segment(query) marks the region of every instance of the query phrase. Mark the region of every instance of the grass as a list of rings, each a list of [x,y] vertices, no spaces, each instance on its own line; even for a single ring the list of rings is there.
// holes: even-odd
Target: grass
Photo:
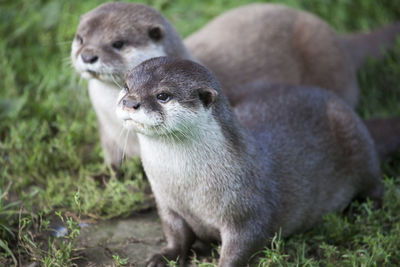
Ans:
[[[52,239],[41,241],[40,233],[44,232],[50,218],[57,212],[103,219],[126,215],[147,205],[150,197],[144,193],[147,186],[141,176],[139,159],[124,163],[122,177],[103,165],[95,115],[88,100],[85,80],[81,82],[69,63],[70,43],[74,35],[80,14],[84,13],[100,4],[99,0],[81,1],[48,1],[6,0],[0,2],[0,203],[0,265],[15,265],[19,261],[38,261],[47,266],[65,266],[74,264],[74,235],[60,242]],[[329,266],[350,266],[400,265],[400,180],[399,155],[382,164],[385,181],[385,203],[382,209],[372,211],[368,203],[354,203],[347,215],[336,214],[327,216],[324,223],[310,232],[294,236],[288,240],[274,239],[271,248],[261,252],[260,266],[324,265]],[[400,19],[400,2],[388,0],[298,0],[281,0],[287,5],[312,12],[322,17],[341,33],[372,28]],[[384,59],[378,61],[370,60],[359,72],[359,80],[362,94],[358,112],[364,118],[379,116],[400,115],[400,42]],[[182,35],[186,36],[203,25],[213,17],[232,7],[253,2],[249,0],[189,1],[148,0],[143,2],[155,7],[168,17]],[[79,228],[64,216],[64,222],[71,231]],[[125,261],[116,255],[116,264],[123,265]],[[202,266],[213,266],[207,263],[198,263]]]

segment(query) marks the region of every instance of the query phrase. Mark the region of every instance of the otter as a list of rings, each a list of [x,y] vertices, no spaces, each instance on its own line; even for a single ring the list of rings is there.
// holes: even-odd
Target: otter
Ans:
[[[388,46],[394,42],[396,32],[400,32],[400,25],[396,24],[369,34],[353,36],[340,36],[325,22],[313,15],[278,4],[253,4],[237,8],[221,15],[183,41],[169,21],[157,11],[150,7],[142,4],[117,2],[103,4],[82,16],[72,46],[71,56],[74,67],[84,78],[89,79],[89,94],[98,118],[102,145],[106,162],[116,166],[120,164],[124,148],[128,157],[138,155],[139,149],[135,135],[128,135],[128,146],[124,147],[126,139],[121,137],[122,126],[118,121],[109,103],[116,101],[124,75],[127,70],[152,57],[167,56],[183,59],[196,60],[209,68],[215,73],[232,105],[238,96],[242,94],[238,88],[247,88],[239,86],[257,80],[261,80],[271,83],[298,84],[317,86],[334,92],[354,108],[358,100],[358,88],[355,71],[360,62],[369,54],[378,55],[381,46]],[[357,51],[356,60],[352,60],[350,51]],[[385,143],[386,137],[377,141]],[[368,44],[364,44],[363,40],[368,40]],[[368,48],[361,49],[362,45]]]
[[[123,76],[130,67],[137,65],[146,59],[169,54],[174,55],[174,51],[165,48],[165,46],[185,51],[185,47],[178,42],[179,37],[167,20],[157,13],[151,14],[146,11],[148,7],[137,5],[135,16],[131,16],[132,5],[127,3],[107,3],[82,16],[72,45],[71,54],[72,63],[76,70],[83,78],[88,79],[89,95],[98,119],[102,147],[106,163],[115,166],[119,166],[123,159],[123,152],[128,158],[140,154],[136,136],[128,133],[123,137],[123,128],[113,112],[116,99],[120,90],[120,85],[123,81]],[[165,30],[169,33],[170,38],[164,40]]]
[[[167,244],[161,251],[150,258],[147,266],[166,266],[165,258],[169,260],[179,260],[180,266],[184,266],[189,249],[196,239],[204,241],[222,241],[219,266],[244,267],[249,257],[262,248],[273,235],[281,229],[284,237],[309,229],[321,220],[322,216],[330,212],[341,211],[355,198],[369,198],[379,203],[383,191],[381,181],[379,164],[373,142],[365,126],[353,111],[343,101],[329,91],[307,87],[302,88],[280,85],[275,88],[262,82],[253,83],[248,89],[254,92],[241,99],[236,108],[236,117],[213,74],[206,68],[192,61],[162,57],[151,59],[142,63],[127,74],[125,87],[121,92],[116,112],[124,126],[137,132],[141,153],[141,159],[155,197]]]

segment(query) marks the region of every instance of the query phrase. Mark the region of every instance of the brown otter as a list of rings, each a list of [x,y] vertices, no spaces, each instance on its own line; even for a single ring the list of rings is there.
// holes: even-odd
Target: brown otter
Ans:
[[[362,121],[341,99],[327,91],[306,87],[300,89],[289,86],[270,86],[261,82],[252,84],[252,93],[241,99],[235,109],[239,120],[246,128],[241,127],[213,75],[205,67],[188,60],[180,60],[161,57],[145,61],[127,74],[125,90],[121,91],[117,113],[125,126],[137,132],[141,150],[141,159],[155,196],[167,243],[160,253],[153,256],[147,266],[166,266],[165,259],[174,260],[178,258],[183,267],[189,249],[196,239],[222,241],[219,266],[243,267],[251,255],[264,246],[274,233],[281,229],[284,236],[308,229],[320,221],[324,214],[344,209],[354,197],[369,198],[379,201],[382,194],[379,165],[372,140]]]
[[[253,4],[237,8],[223,14],[186,39],[184,44],[179,35],[166,18],[153,8],[140,4],[116,2],[103,4],[82,16],[72,47],[71,58],[76,70],[84,77],[89,79],[89,93],[99,121],[101,139],[107,162],[117,166],[121,162],[125,141],[121,136],[122,126],[115,117],[111,103],[117,99],[120,84],[126,71],[147,59],[158,56],[170,56],[178,58],[193,59],[191,55],[214,72],[232,105],[240,92],[241,85],[257,80],[275,83],[312,85],[333,91],[354,108],[358,100],[358,87],[355,72],[356,67],[367,54],[377,55],[381,45],[386,46],[394,42],[395,34],[400,31],[400,25],[396,24],[366,35],[345,37],[337,34],[332,28],[319,18],[306,12],[275,4]],[[136,136],[132,134],[128,137],[129,145],[125,148],[127,156],[139,155]],[[356,56],[357,60],[352,60],[350,51],[364,51]],[[387,137],[376,141],[385,142]],[[368,40],[368,44],[364,44],[363,40]],[[385,148],[390,146],[384,145],[379,147]]]

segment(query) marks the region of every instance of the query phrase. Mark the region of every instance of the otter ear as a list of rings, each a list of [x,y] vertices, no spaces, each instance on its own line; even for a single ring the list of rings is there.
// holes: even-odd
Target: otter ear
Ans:
[[[199,97],[205,107],[208,108],[216,101],[218,96],[218,92],[215,89],[208,87],[204,88],[200,88],[198,91]]]
[[[163,33],[161,27],[157,26],[151,26],[148,31],[148,34],[151,39],[155,41],[159,41],[163,36]]]

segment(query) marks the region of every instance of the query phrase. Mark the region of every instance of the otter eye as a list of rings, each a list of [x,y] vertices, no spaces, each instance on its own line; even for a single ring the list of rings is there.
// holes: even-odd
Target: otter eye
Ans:
[[[162,37],[162,32],[160,28],[158,27],[153,27],[149,29],[148,34],[150,38],[156,41],[159,41]]]
[[[116,41],[112,43],[112,47],[118,50],[119,50],[124,46],[124,42],[120,40],[119,40],[117,41]]]
[[[83,44],[83,39],[78,33],[76,36],[76,40],[81,44]]]
[[[129,89],[127,85],[124,85],[123,89],[127,94],[129,91]]]
[[[168,102],[171,98],[171,96],[169,94],[165,93],[161,93],[156,96],[156,97],[160,102],[164,103]]]

